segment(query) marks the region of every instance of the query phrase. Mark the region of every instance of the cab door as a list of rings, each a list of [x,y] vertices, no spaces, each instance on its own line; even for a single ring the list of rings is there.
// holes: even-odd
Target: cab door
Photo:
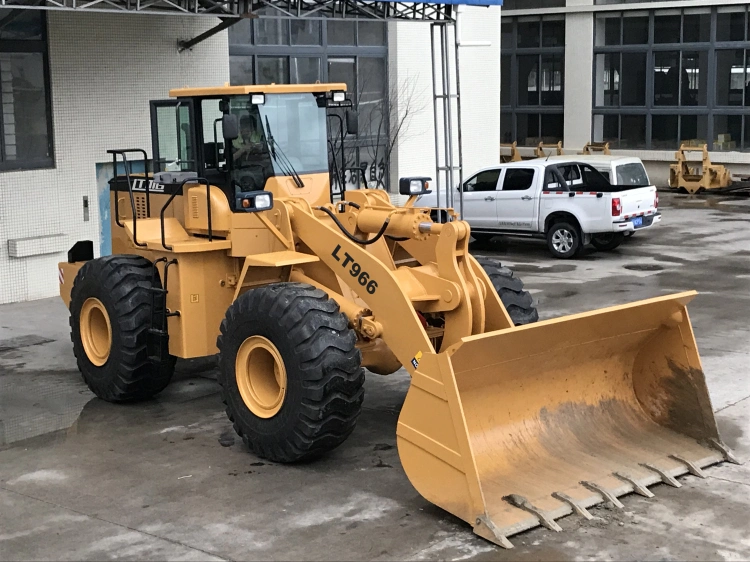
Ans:
[[[474,227],[485,228],[498,228],[496,206],[498,182],[502,169],[491,169],[479,172],[464,182],[463,191],[464,218]]]
[[[198,166],[194,123],[195,119],[192,101],[188,99],[172,99],[150,101],[153,166],[155,172],[169,171],[174,172],[199,171]]]

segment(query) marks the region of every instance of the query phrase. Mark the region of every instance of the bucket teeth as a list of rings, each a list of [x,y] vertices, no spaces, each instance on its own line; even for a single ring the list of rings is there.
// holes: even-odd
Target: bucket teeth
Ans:
[[[510,541],[498,528],[491,520],[490,518],[485,515],[477,518],[474,528],[475,534],[506,549],[510,549],[514,548],[513,544]]]
[[[614,472],[613,475],[621,480],[625,481],[633,486],[633,491],[638,494],[644,497],[649,498],[653,498],[654,494],[643,485],[637,482],[635,478],[631,476],[621,472]]]
[[[682,463],[688,468],[688,472],[693,475],[704,479],[708,477],[703,470],[691,461],[681,456],[675,455],[670,455],[670,458]]]
[[[574,512],[588,520],[593,520],[594,516],[582,505],[567,494],[560,492],[555,492],[551,494],[553,498],[557,499],[571,506]]]
[[[617,499],[617,497],[603,487],[598,484],[594,482],[585,481],[581,481],[580,484],[586,488],[590,490],[598,493],[607,501],[611,502],[615,507],[623,509],[624,505]]]
[[[652,464],[648,463],[641,463],[640,466],[648,469],[658,474],[661,478],[664,483],[676,488],[682,487],[682,484],[666,471]]]
[[[709,441],[712,447],[720,451],[724,457],[725,461],[735,464],[740,464],[740,462],[734,454],[731,449],[716,439],[712,438]]]
[[[542,510],[534,506],[523,496],[516,494],[511,494],[504,497],[505,500],[512,505],[518,508],[529,512],[538,517],[541,524],[548,529],[557,532],[562,531],[562,528],[550,517]]]

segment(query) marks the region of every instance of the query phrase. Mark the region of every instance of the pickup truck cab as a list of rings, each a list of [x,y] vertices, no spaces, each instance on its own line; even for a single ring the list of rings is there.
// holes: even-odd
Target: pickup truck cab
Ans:
[[[622,242],[625,233],[648,228],[660,222],[661,216],[658,210],[658,195],[654,186],[632,183],[628,185],[613,185],[591,164],[569,160],[557,162],[549,158],[501,164],[479,170],[463,183],[463,218],[470,224],[473,237],[478,240],[487,239],[497,235],[513,235],[545,237],[551,254],[559,258],[570,258],[576,255],[585,244],[591,243],[599,250],[613,250]],[[421,196],[416,205],[436,208],[435,215],[439,213],[437,197],[433,193]],[[457,207],[461,193],[454,193],[454,203]]]

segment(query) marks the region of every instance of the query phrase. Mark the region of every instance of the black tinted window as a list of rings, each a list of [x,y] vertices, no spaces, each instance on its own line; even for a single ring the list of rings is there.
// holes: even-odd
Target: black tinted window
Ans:
[[[464,183],[465,191],[469,192],[480,191],[492,191],[496,190],[498,180],[500,174],[500,170],[487,170],[479,173]]]
[[[534,177],[534,169],[507,169],[504,179],[502,189],[504,191],[520,191],[529,189],[532,186]]]
[[[581,179],[580,171],[577,165],[566,165],[564,166],[560,166],[559,168],[563,176],[566,181],[570,182]]]

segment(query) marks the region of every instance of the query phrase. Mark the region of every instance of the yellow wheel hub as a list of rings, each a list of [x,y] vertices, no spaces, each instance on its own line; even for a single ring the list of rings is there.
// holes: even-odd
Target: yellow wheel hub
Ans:
[[[112,344],[112,333],[109,315],[101,301],[93,297],[86,300],[83,304],[80,315],[80,334],[84,350],[90,362],[98,367],[104,366],[109,357]]]
[[[246,406],[257,416],[263,418],[270,418],[277,414],[283,405],[287,384],[287,376],[282,357],[274,344],[264,337],[260,336],[251,336],[242,343],[237,354],[235,366],[236,379],[240,394]]]

